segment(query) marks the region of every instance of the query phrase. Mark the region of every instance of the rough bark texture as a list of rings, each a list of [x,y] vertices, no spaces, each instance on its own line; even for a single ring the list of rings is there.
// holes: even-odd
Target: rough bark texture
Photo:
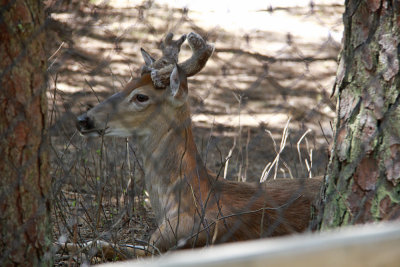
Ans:
[[[346,2],[346,10],[343,17],[345,27],[342,52],[337,74],[336,89],[338,96],[336,131],[331,157],[326,176],[326,182],[322,198],[322,212],[318,221],[321,229],[344,225],[400,218],[400,76],[399,72],[400,30],[400,1],[351,0]]]
[[[46,59],[44,51],[45,36],[44,27],[44,10],[39,0],[18,0],[0,1],[0,127],[0,152],[1,156],[0,165],[0,266],[7,266],[42,266],[51,264],[51,256],[48,252],[51,244],[51,234],[49,222],[50,214],[49,196],[50,190],[50,179],[48,175],[48,163],[46,143],[46,113],[47,109],[46,92]]]

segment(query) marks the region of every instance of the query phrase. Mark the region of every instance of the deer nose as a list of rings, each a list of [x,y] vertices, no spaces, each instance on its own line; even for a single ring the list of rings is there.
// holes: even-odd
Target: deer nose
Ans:
[[[92,121],[86,113],[77,117],[76,124],[76,126],[80,132],[86,131],[91,129],[92,127],[93,129],[93,123]]]

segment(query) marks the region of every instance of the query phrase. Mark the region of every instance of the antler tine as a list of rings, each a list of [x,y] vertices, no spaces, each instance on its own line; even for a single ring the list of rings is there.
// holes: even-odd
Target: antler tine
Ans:
[[[182,35],[178,40],[174,41],[173,38],[173,33],[169,32],[171,33],[168,33],[164,40],[161,44],[162,55],[164,55],[159,59],[161,60],[163,59],[170,64],[176,63],[178,62],[178,58],[181,46],[186,39],[186,34]],[[157,66],[153,67],[156,69],[160,69],[167,65],[164,65],[159,67]]]
[[[141,47],[141,52],[146,64],[142,66],[141,73],[142,74],[151,72],[154,69],[161,69],[166,66],[177,63],[180,50],[181,46],[186,39],[186,34],[182,35],[178,40],[173,41],[173,33],[169,32],[162,42],[160,46],[162,52],[162,56],[160,59],[156,60],[148,53]]]
[[[173,38],[173,36],[174,36],[172,32],[169,32],[165,38],[163,44],[161,45],[166,44],[170,44],[172,42]]]
[[[202,37],[198,33],[191,32],[187,37],[189,45],[192,51],[192,56],[185,61],[177,65],[183,69],[188,77],[192,76],[198,73],[205,65],[208,60],[212,54],[214,50],[214,46],[210,44],[206,43]],[[156,88],[165,88],[169,83],[169,78],[172,71],[174,67],[174,64],[170,64],[160,69],[153,68],[151,72],[151,77]],[[183,36],[179,40],[175,41],[178,42],[181,40]],[[179,46],[183,43],[184,39]]]

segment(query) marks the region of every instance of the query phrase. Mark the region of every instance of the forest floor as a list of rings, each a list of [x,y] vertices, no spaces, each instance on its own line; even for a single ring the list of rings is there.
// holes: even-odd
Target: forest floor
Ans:
[[[76,242],[101,239],[120,244],[132,244],[147,240],[150,232],[155,228],[154,219],[143,186],[143,173],[134,141],[121,138],[87,139],[80,137],[74,126],[76,116],[122,88],[131,77],[136,77],[143,62],[140,52],[141,46],[156,57],[160,56],[159,43],[168,32],[173,32],[176,37],[194,31],[216,46],[214,53],[203,70],[189,80],[189,84],[193,129],[199,150],[208,167],[217,172],[223,168],[228,180],[259,181],[265,167],[273,162],[280,148],[285,127],[288,134],[277,168],[272,168],[268,178],[279,177],[306,177],[324,174],[331,140],[336,101],[331,95],[334,83],[342,31],[341,15],[344,9],[340,1],[328,0],[315,2],[299,1],[255,1],[245,7],[232,1],[144,1],[90,1],[86,3],[75,0],[60,4],[56,1],[46,1],[51,18],[49,22],[49,114],[52,154],[51,158],[54,200],[54,240]],[[102,260],[97,258],[82,258],[82,254],[70,255],[58,253],[57,265]],[[181,52],[180,61],[190,57],[190,48],[184,43]]]

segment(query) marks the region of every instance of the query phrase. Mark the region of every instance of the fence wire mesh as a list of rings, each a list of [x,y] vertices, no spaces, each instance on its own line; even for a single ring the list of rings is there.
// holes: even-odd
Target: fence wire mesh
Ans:
[[[199,151],[206,166],[224,178],[237,181],[256,182],[278,178],[314,177],[323,174],[328,160],[328,148],[333,130],[331,125],[335,112],[335,99],[331,97],[340,46],[343,6],[337,1],[311,2],[303,1],[263,1],[248,10],[240,9],[230,2],[193,4],[173,3],[166,1],[66,1],[48,0],[46,4],[47,17],[45,24],[48,43],[48,70],[49,80],[47,92],[49,109],[50,159],[53,197],[52,216],[53,242],[70,242],[82,245],[89,241],[104,240],[113,244],[147,244],[151,233],[157,226],[144,184],[144,168],[134,139],[117,137],[81,138],[75,126],[76,117],[123,88],[132,77],[137,77],[143,64],[139,48],[144,48],[157,58],[161,55],[159,45],[169,31],[178,36],[194,31],[201,35],[206,41],[215,45],[215,51],[202,71],[188,80],[194,137]],[[55,252],[56,265],[62,265],[103,262],[104,258],[96,256],[96,249],[81,249],[69,254],[62,250]],[[183,44],[179,62],[191,56],[191,49]]]

